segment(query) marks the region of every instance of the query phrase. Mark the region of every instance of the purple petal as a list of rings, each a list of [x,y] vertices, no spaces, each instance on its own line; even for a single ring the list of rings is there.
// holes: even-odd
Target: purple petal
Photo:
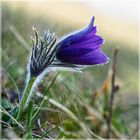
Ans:
[[[93,16],[90,22],[90,23],[87,28],[84,29],[73,33],[67,36],[63,39],[62,39],[61,43],[63,47],[64,44],[64,46],[70,43],[72,43],[82,38],[88,34],[92,32],[93,33],[95,34],[96,32],[96,27],[93,27],[94,22],[94,18]]]
[[[61,40],[58,44],[58,48],[56,54],[56,58],[61,61],[67,63],[82,65],[89,65],[102,64],[106,63],[109,59],[100,49],[101,46],[103,45],[104,41],[102,37],[95,35],[96,31],[96,27],[93,26],[94,18],[95,17],[93,17],[88,27],[83,30],[73,33],[67,36]]]
[[[62,60],[60,61],[73,64],[84,65],[90,65],[103,64],[109,61],[109,58],[99,49],[95,49],[97,50],[94,50],[84,55],[78,56],[80,57],[77,57],[73,56],[75,57],[70,56],[70,57],[65,55],[61,56],[62,57],[58,60]]]
[[[76,43],[71,44],[70,46],[59,49],[57,53],[57,57],[58,59],[61,58],[62,55],[75,57],[79,57],[81,55],[85,55],[83,54],[90,52],[88,51],[93,51],[93,50],[98,48],[102,45],[104,40],[99,36],[95,35],[87,37],[86,37],[80,41]]]
[[[79,41],[78,41],[75,43],[70,44],[69,48],[70,46],[72,48],[73,46],[73,49],[77,47],[80,47],[78,48],[82,47],[83,48],[84,46],[86,49],[87,47],[85,47],[85,46],[85,45],[89,45],[88,48],[89,48],[91,47],[91,48],[95,49],[101,46],[102,44],[103,46],[104,40],[104,39],[99,36],[95,35],[90,36],[92,35],[88,35],[84,37],[84,38]]]
[[[95,27],[92,28],[94,29],[90,32],[84,35],[83,36],[83,37],[78,39],[73,42],[70,43],[76,43],[80,41],[84,41],[85,40],[90,39],[96,36],[95,34],[97,30],[97,28]]]

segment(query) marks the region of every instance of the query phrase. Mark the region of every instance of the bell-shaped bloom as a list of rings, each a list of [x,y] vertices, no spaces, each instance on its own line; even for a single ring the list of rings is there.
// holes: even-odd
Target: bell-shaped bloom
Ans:
[[[102,52],[100,48],[103,44],[104,43],[104,39],[100,36],[96,35],[96,31],[97,31],[95,26],[93,26],[94,22],[94,17],[93,17],[90,22],[90,23],[87,28],[86,28],[70,34],[64,38],[60,40],[58,44],[57,45],[56,58],[60,61],[64,63],[74,64],[81,65],[89,65],[104,64],[108,62],[109,60],[109,58]]]

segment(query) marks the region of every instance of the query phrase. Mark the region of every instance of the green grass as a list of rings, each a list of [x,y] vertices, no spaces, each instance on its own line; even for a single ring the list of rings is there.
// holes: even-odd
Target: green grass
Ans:
[[[30,118],[27,110],[23,113],[23,118],[18,122],[15,121],[9,113],[7,117],[7,110],[1,108],[2,117],[8,124],[2,125],[2,137],[5,138],[11,137],[7,133],[7,129],[11,132],[13,136],[15,135],[19,137],[26,138],[32,134],[33,138],[40,136],[40,138],[46,137],[61,138],[87,138],[89,137],[101,139],[102,137],[106,137],[107,126],[106,121],[106,115],[108,112],[107,104],[110,93],[110,90],[104,91],[102,93],[96,100],[95,97],[95,93],[100,91],[103,84],[108,76],[108,72],[111,68],[112,57],[114,48],[119,47],[119,57],[117,65],[117,83],[120,87],[117,93],[113,110],[112,126],[113,138],[119,138],[123,137],[128,138],[138,138],[138,130],[137,126],[138,120],[138,78],[138,54],[137,50],[132,50],[124,46],[126,44],[115,43],[108,39],[107,38],[103,50],[107,53],[111,60],[109,64],[102,66],[97,66],[83,70],[83,73],[75,73],[62,71],[57,75],[57,72],[53,72],[46,75],[42,83],[37,88],[32,100],[34,100],[34,106],[31,112],[35,112],[39,107],[39,111],[32,122],[32,126],[29,122]],[[46,27],[58,33],[58,35],[63,35],[73,30],[73,27],[67,27],[56,23],[52,27],[53,19],[48,21],[48,20],[38,16],[35,17],[28,13],[24,7],[21,9],[12,10],[7,3],[2,3],[2,67],[3,71],[2,88],[4,89],[2,99],[5,99],[9,108],[9,103],[12,104],[12,110],[16,105],[15,101],[19,90],[20,94],[23,90],[25,85],[26,71],[26,66],[29,53],[25,46],[29,46],[32,47],[30,37],[32,31],[31,29],[34,24],[41,34]],[[11,24],[18,31],[13,33],[10,29]],[[47,99],[44,99],[42,106],[40,106],[42,99],[44,95],[47,95]],[[52,85],[51,83],[56,75],[57,77]],[[20,125],[24,126],[24,131],[18,126]],[[7,125],[11,125],[12,129],[11,131]],[[2,103],[3,108],[7,106]],[[19,35],[23,40],[18,39]],[[9,99],[3,95],[8,95]],[[30,134],[25,130],[30,130]],[[41,129],[39,126],[39,120],[40,121]],[[110,80],[108,83],[110,89]],[[48,90],[49,83],[51,85]],[[58,31],[58,26],[60,30]],[[14,113],[16,113],[15,108]]]

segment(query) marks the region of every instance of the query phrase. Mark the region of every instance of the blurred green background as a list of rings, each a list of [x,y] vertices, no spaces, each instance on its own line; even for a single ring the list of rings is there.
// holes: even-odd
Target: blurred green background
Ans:
[[[113,52],[115,48],[119,48],[119,54],[117,66],[117,74],[116,83],[120,88],[118,96],[116,98],[115,102],[119,107],[125,110],[120,113],[122,116],[122,120],[126,121],[127,126],[131,133],[137,128],[138,118],[138,48],[138,20],[130,20],[129,18],[125,18],[125,14],[115,15],[114,11],[105,12],[98,7],[100,7],[97,1],[95,3],[91,1],[50,1],[36,2],[30,1],[28,2],[2,2],[2,67],[4,71],[8,72],[15,81],[18,86],[19,90],[22,91],[24,87],[24,83],[26,75],[26,68],[27,60],[29,55],[28,50],[32,48],[31,36],[33,36],[32,29],[32,25],[38,30],[40,35],[43,35],[43,31],[47,29],[57,34],[58,38],[69,33],[70,32],[87,26],[92,16],[95,16],[95,24],[98,30],[97,34],[101,35],[106,41],[102,48],[106,54],[110,57],[111,61],[107,64],[103,66],[94,66],[90,68],[85,69],[82,74],[62,71],[58,77],[58,82],[56,79],[56,84],[52,89],[53,94],[51,93],[49,95],[64,105],[70,108],[74,100],[75,102],[75,106],[79,106],[73,98],[78,94],[84,99],[87,104],[90,104],[93,94],[100,89],[106,79],[110,80],[110,73]],[[8,77],[5,87],[7,92],[16,92],[14,85]],[[130,4],[122,2],[122,8],[124,4],[124,13],[127,12],[125,9]],[[122,133],[128,135],[128,132],[124,131],[121,131],[121,126],[118,126],[118,130]],[[79,110],[78,116],[82,119],[83,112]],[[121,125],[121,121],[118,120],[118,125]],[[111,7],[111,4],[115,5],[116,3],[108,3]],[[107,3],[103,8],[107,9]],[[60,91],[55,89],[59,87]],[[54,75],[54,72],[49,75]],[[93,126],[94,122],[90,127]],[[120,115],[119,119],[121,119]],[[69,124],[67,127],[71,125]]]

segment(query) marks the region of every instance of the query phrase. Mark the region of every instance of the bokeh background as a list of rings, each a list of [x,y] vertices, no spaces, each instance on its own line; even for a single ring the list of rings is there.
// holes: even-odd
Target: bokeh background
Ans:
[[[97,101],[98,105],[94,105],[92,99],[97,91],[101,91],[104,85],[105,81],[107,81],[107,90],[109,95],[110,89],[110,77],[113,52],[115,48],[119,49],[118,61],[117,64],[116,83],[119,87],[119,90],[115,98],[115,107],[113,122],[115,129],[121,138],[122,136],[136,138],[138,130],[138,2],[134,0],[127,1],[123,0],[115,1],[101,1],[81,0],[75,1],[71,0],[49,0],[47,1],[27,1],[17,2],[19,1],[11,2],[2,2],[1,6],[2,18],[2,67],[6,78],[5,87],[6,91],[10,97],[14,98],[13,95],[16,95],[16,89],[9,75],[10,75],[17,85],[20,91],[22,91],[24,87],[24,83],[26,75],[26,67],[29,51],[32,47],[31,36],[33,36],[32,28],[33,26],[38,30],[40,35],[43,35],[43,31],[48,29],[52,32],[55,32],[59,38],[73,31],[87,26],[92,16],[95,16],[95,24],[98,30],[97,34],[101,35],[106,41],[102,48],[105,53],[110,57],[111,61],[107,65],[101,66],[96,66],[85,69],[83,74],[61,71],[55,83],[52,87],[48,95],[66,107],[73,111],[76,116],[92,130],[102,137],[105,137],[106,125],[98,120],[98,117],[91,110],[94,108],[102,117],[105,99],[102,99],[103,94]],[[76,133],[80,137],[84,137],[79,127],[75,125],[73,121],[67,118],[63,112],[56,114],[50,111],[49,115],[46,120],[52,124],[57,124],[62,126],[66,132],[71,132],[70,136],[68,134],[64,137],[76,137]],[[38,90],[39,93],[47,84],[48,77],[46,77],[47,81],[42,84]],[[86,110],[81,107],[84,103],[91,108]],[[46,106],[57,110],[57,107],[46,104]],[[50,73],[50,78],[56,74],[54,73]],[[80,101],[79,96],[84,100]],[[115,133],[113,137],[117,137]],[[35,103],[39,104],[39,101]]]

